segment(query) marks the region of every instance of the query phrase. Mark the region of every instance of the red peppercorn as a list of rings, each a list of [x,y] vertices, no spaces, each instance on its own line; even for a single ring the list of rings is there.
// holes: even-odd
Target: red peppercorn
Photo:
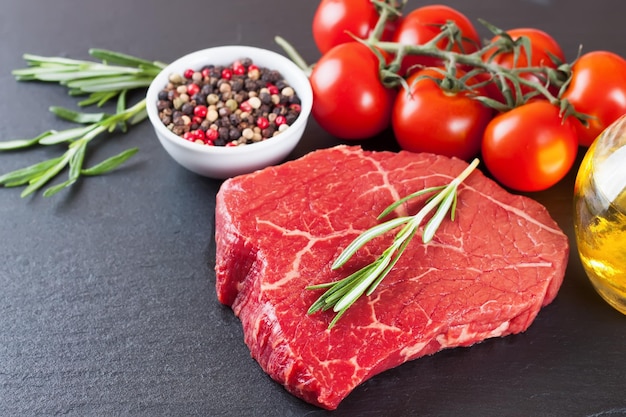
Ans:
[[[268,83],[267,86],[268,90],[271,95],[278,94],[280,93],[280,91],[277,86],[274,85],[270,83]]]
[[[254,70],[259,71],[259,67],[257,65],[253,64],[250,64],[248,68],[248,72],[254,71],[256,71]]]
[[[235,61],[232,66],[233,75],[234,74],[239,75],[243,75],[246,73],[246,69],[242,64],[240,61]]]
[[[192,75],[196,72],[192,69],[186,69],[183,74],[185,78],[190,79],[194,76]]]
[[[203,117],[195,116],[192,119],[192,124],[196,124],[199,125],[203,122],[204,118]]]
[[[232,78],[233,72],[230,68],[224,68],[221,73],[221,77],[224,79],[229,80]]]
[[[195,136],[193,132],[192,131],[188,131],[183,134],[183,138],[186,140],[192,141],[192,143],[195,139]]]
[[[278,126],[282,125],[288,122],[285,116],[283,115],[278,115],[275,120],[275,124]]]
[[[194,83],[190,83],[192,84],[187,85],[187,94],[190,96],[192,96],[196,94],[200,91],[200,87],[196,84]]]
[[[209,78],[210,76],[210,70],[209,68],[206,68],[202,69],[201,73],[204,78]]]
[[[196,105],[193,110],[194,115],[200,118],[205,118],[207,114],[208,111],[207,106],[203,105]]]
[[[226,147],[234,147],[238,145],[237,141],[230,141],[225,144]]]
[[[258,117],[256,121],[256,124],[259,128],[264,129],[268,127],[269,127],[270,123],[268,119],[265,117],[261,117]]]
[[[252,111],[252,107],[250,103],[247,101],[243,101],[239,106],[242,112],[248,112],[248,113]]]
[[[208,129],[205,134],[206,140],[211,142],[211,143],[219,138],[219,134],[218,130],[214,129]]]
[[[289,107],[296,112],[298,112],[298,114],[301,110],[301,105],[294,103],[295,104],[291,104]]]
[[[205,141],[206,136],[204,131],[200,129],[199,129],[192,132],[195,138],[200,140]]]

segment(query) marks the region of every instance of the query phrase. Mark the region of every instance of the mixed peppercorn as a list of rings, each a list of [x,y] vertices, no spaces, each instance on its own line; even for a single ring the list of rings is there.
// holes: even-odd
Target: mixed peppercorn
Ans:
[[[256,66],[249,57],[233,62],[230,66],[207,65],[198,70],[188,69],[182,74],[171,73],[167,86],[159,92],[157,106],[161,120],[167,128],[177,135],[192,142],[214,146],[235,146],[259,142],[273,137],[287,129],[297,118],[301,110],[299,97],[278,71]]]

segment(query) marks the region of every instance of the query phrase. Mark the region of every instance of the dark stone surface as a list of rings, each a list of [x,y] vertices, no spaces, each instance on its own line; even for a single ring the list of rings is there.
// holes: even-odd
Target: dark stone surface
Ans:
[[[436,354],[383,373],[358,387],[333,414],[316,408],[291,396],[262,372],[244,345],[239,320],[216,301],[212,269],[214,260],[213,223],[214,196],[221,182],[195,176],[172,162],[159,145],[147,121],[126,134],[103,137],[88,158],[88,165],[134,145],[141,150],[125,167],[109,175],[89,179],[51,198],[19,198],[20,189],[0,189],[0,416],[382,416],[579,416],[626,415],[626,398],[623,387],[626,370],[626,318],[609,307],[594,292],[583,273],[574,246],[564,284],[555,302],[543,310],[527,333]],[[105,48],[167,62],[194,50],[225,44],[247,44],[281,51],[272,39],[277,34],[289,39],[310,63],[318,58],[309,27],[317,2],[231,0],[223,2],[141,0],[77,1],[3,0],[0,21],[0,73],[4,100],[0,101],[0,140],[32,137],[49,128],[61,129],[68,125],[47,112],[48,105],[74,106],[75,101],[59,86],[14,82],[10,70],[23,67],[22,53],[85,58],[90,47]],[[607,49],[626,55],[623,22],[626,6],[622,0],[461,0],[445,2],[476,20],[479,16],[503,28],[533,26],[548,30],[561,44],[571,60],[581,43],[585,50]],[[545,205],[569,236],[573,238],[571,207],[574,173],[548,192],[530,194]],[[0,154],[1,174],[58,154],[58,149],[37,149]],[[303,141],[291,157],[338,143],[311,120]],[[362,145],[373,148],[394,148],[392,136],[386,134]],[[424,4],[409,0],[409,9]]]

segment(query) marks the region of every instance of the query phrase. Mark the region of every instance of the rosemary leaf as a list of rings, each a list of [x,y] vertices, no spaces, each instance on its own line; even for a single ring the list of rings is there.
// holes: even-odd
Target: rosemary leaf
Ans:
[[[21,149],[29,147],[38,144],[40,140],[54,133],[55,131],[49,130],[32,139],[21,139],[5,141],[0,141],[0,151],[13,150]]]
[[[79,178],[86,150],[87,140],[80,140],[82,141],[75,142],[71,145],[79,145],[70,147],[75,149],[69,159],[69,168],[70,166],[69,176],[67,180],[59,184],[50,187],[45,190],[43,194],[44,197],[50,197],[56,194],[60,191],[74,184]]]
[[[22,191],[21,196],[23,198],[28,196],[35,192],[39,189],[54,177],[66,167],[73,153],[74,152],[68,151],[60,158],[58,162],[49,168],[41,175],[37,177],[33,178],[29,181],[29,185]]]
[[[59,157],[50,159],[34,164],[30,166],[12,171],[0,176],[0,185],[7,187],[11,187],[23,185],[27,183],[32,179],[37,177],[63,159],[63,155]]]
[[[96,93],[92,93],[85,99],[79,102],[78,101],[78,106],[83,107],[89,106],[94,104],[98,104],[103,98],[108,96],[112,94],[107,92],[107,93],[98,92]],[[79,93],[75,95],[84,95],[85,93],[81,91],[77,90],[75,90]],[[98,105],[98,107],[101,107],[107,101],[103,101],[102,105]],[[112,97],[116,97],[114,93]]]
[[[87,93],[100,92],[113,91],[117,92],[121,90],[128,89],[147,88],[153,79],[147,78],[135,79],[130,79],[125,81],[121,81],[114,83],[93,85],[81,87],[81,90]]]
[[[79,66],[85,64],[90,64],[90,61],[78,60],[69,58],[57,57],[46,57],[37,55],[29,54],[24,54],[23,59],[31,66],[49,64],[60,66]]]
[[[32,70],[32,76],[38,80],[48,82],[58,82],[64,85],[68,85],[69,83],[74,81],[94,79],[100,77],[116,76],[121,74],[119,69],[93,69],[81,71],[77,71],[73,69],[66,69],[62,71],[57,70],[53,71],[42,71],[49,69],[40,67],[36,73]],[[124,74],[130,71],[126,70]],[[50,70],[54,70],[52,67]]]
[[[118,99],[116,106],[116,114],[118,114],[123,113],[126,109],[126,98],[127,90],[124,90],[119,94]]]
[[[424,228],[422,236],[423,236],[423,242],[427,243],[431,241],[436,231],[439,227],[451,207],[456,195],[456,186],[448,191],[439,206],[433,217],[429,220]]]
[[[128,149],[101,162],[89,168],[81,170],[81,174],[87,176],[94,176],[103,174],[112,170],[116,168],[135,154],[137,153],[138,149],[137,147]]]
[[[413,237],[416,232],[416,228],[410,231],[407,237],[396,251],[396,255],[386,268],[382,271],[374,282],[370,286],[365,295],[370,296],[375,290],[383,279],[388,275],[391,270],[399,260],[401,256]]]
[[[74,140],[79,138],[86,134],[94,128],[94,125],[89,125],[85,127],[80,127],[67,129],[62,131],[57,131],[39,140],[39,144],[44,145],[53,145]]]
[[[71,72],[72,73],[60,73],[53,77],[50,75],[45,75],[39,78],[43,81],[57,81],[63,85],[67,85],[71,82],[82,80],[90,80],[102,77],[108,77],[126,75],[135,75],[138,71],[131,69],[104,68],[98,69],[93,68],[88,70]]]
[[[78,143],[80,143],[75,152],[69,161],[70,170],[69,175],[69,180],[76,181],[80,176],[83,163],[86,151],[87,140],[82,140]]]
[[[12,71],[12,75],[19,81],[25,81],[40,80],[44,77],[49,76],[52,74],[58,74],[59,77],[63,74],[71,74],[75,70],[71,67],[64,67],[60,68],[48,67],[28,67],[30,68],[18,69]]]
[[[103,112],[99,113],[88,113],[78,112],[65,108],[57,106],[52,106],[48,109],[57,116],[61,118],[75,123],[84,124],[88,124],[97,123],[101,121],[109,115]]]
[[[152,68],[160,68],[161,66],[153,62],[122,53],[107,50],[103,49],[93,48],[89,50],[89,54],[94,57],[108,63],[114,63],[118,65],[139,67]]]
[[[120,114],[124,112],[126,108],[126,98],[127,90],[124,90],[119,94],[116,106],[116,114]],[[119,124],[120,128],[122,132],[126,132],[127,130],[127,125],[125,120],[122,120]]]
[[[139,77],[132,75],[122,75],[118,76],[110,76],[87,79],[82,79],[71,81],[66,84],[69,89],[77,89],[87,93],[106,91],[118,91],[126,89],[130,89],[148,87],[152,80],[152,78],[146,77]]]
[[[381,256],[375,264],[374,268],[362,277],[359,281],[355,281],[356,285],[349,290],[346,294],[334,303],[333,312],[339,312],[346,309],[356,301],[360,296],[364,294],[367,289],[387,267],[390,263],[392,259],[387,256]]]
[[[71,186],[72,185],[76,182],[76,179],[68,179],[68,180],[48,188],[43,192],[43,196],[46,197],[50,197],[56,194],[60,191]]]
[[[74,80],[69,82],[65,84],[68,88],[74,88],[83,90],[90,87],[94,86],[98,86],[114,84],[121,83],[119,82],[135,81],[137,77],[134,75],[121,74],[123,75],[116,74],[114,75],[108,75],[100,77],[80,79]]]
[[[387,207],[378,217],[379,220],[385,217],[393,211],[399,206],[407,201],[422,195],[441,190],[446,186],[437,186],[435,187],[431,187],[418,191],[398,200]]]
[[[144,108],[137,112],[134,116],[130,118],[128,122],[131,126],[139,123],[146,119],[148,116],[147,110],[144,105]]]
[[[359,249],[373,239],[407,222],[412,217],[402,217],[393,219],[373,227],[364,232],[355,239],[351,243],[348,247],[346,247],[332,265],[331,269],[337,269],[344,265]]]

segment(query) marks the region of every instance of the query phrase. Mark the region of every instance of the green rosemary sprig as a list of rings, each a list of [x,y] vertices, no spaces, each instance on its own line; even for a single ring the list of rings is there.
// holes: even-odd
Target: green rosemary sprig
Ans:
[[[380,283],[388,274],[397,262],[427,216],[435,209],[435,212],[423,228],[422,239],[424,243],[430,242],[449,211],[451,220],[454,220],[457,198],[457,191],[460,184],[466,179],[479,163],[479,159],[474,159],[466,169],[447,185],[428,188],[414,193],[395,202],[385,209],[379,216],[379,220],[385,217],[406,201],[425,194],[436,192],[419,212],[412,216],[406,216],[392,219],[371,228],[359,235],[339,256],[332,265],[333,270],[340,268],[361,248],[371,240],[400,226],[404,225],[396,235],[391,245],[373,262],[365,266],[347,277],[335,282],[312,285],[305,288],[311,290],[328,289],[309,307],[308,314],[332,309],[336,314],[327,328],[331,329],[353,303],[364,294],[370,296]]]
[[[27,186],[20,195],[24,198],[40,189],[67,167],[69,167],[68,180],[46,189],[43,194],[46,198],[51,196],[75,183],[82,176],[90,176],[101,175],[114,169],[137,152],[138,148],[130,148],[99,163],[89,168],[83,168],[83,164],[87,146],[94,138],[106,131],[111,132],[119,127],[137,123],[145,118],[145,99],[126,109],[124,105],[126,93],[122,92],[118,99],[118,110],[115,114],[97,113],[82,113],[59,107],[52,107],[51,111],[61,117],[77,123],[86,123],[86,126],[59,131],[50,130],[32,139],[17,140],[0,143],[0,150],[17,149],[36,144],[44,145],[69,144],[66,151],[63,155],[40,162],[33,165],[10,172],[0,176],[0,185],[7,187]]]
[[[9,187],[26,186],[21,195],[25,197],[37,191],[68,167],[68,180],[46,189],[42,195],[51,196],[75,183],[82,176],[91,176],[103,174],[116,168],[137,152],[138,148],[130,148],[91,167],[84,169],[83,164],[88,144],[95,138],[103,133],[118,130],[125,132],[129,126],[139,123],[147,117],[145,99],[127,108],[126,96],[129,90],[140,88],[147,88],[154,78],[167,64],[152,62],[121,53],[100,49],[90,49],[89,54],[102,62],[96,62],[54,57],[44,57],[27,54],[23,56],[29,67],[16,70],[12,73],[18,81],[32,81],[55,82],[68,88],[70,96],[89,96],[78,103],[80,107],[94,105],[101,107],[112,99],[117,99],[115,113],[111,114],[103,112],[91,113],[80,112],[56,106],[50,107],[50,111],[60,118],[82,125],[61,131],[49,130],[33,138],[4,141],[0,142],[0,151],[17,150],[39,145],[55,145],[67,143],[67,149],[64,154],[0,176],[0,186]]]
[[[29,54],[23,56],[29,67],[15,70],[11,72],[18,81],[31,81],[54,82],[67,87],[70,95],[79,96],[89,94],[88,98],[78,103],[81,106],[96,104],[100,106],[119,95],[122,91],[140,88],[147,88],[154,78],[166,65],[157,61],[152,62],[121,53],[96,48],[88,50],[90,55],[101,60],[101,62],[55,57],[45,57]]]

